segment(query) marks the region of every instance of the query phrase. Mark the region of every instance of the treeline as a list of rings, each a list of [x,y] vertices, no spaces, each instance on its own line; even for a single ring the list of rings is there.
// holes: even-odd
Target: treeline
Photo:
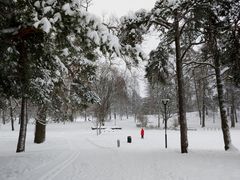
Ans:
[[[96,70],[98,65],[95,61],[102,57],[118,57],[133,58],[140,61],[141,52],[134,46],[127,46],[121,43],[120,39],[98,18],[87,11],[90,4],[89,0],[57,1],[58,0],[51,1],[47,0],[33,1],[14,0],[10,1],[0,0],[0,63],[0,83],[1,105],[2,112],[5,113],[6,108],[11,108],[11,118],[15,106],[20,107],[18,109],[20,126],[19,137],[17,148],[17,152],[21,152],[25,150],[25,141],[26,137],[29,108],[29,103],[36,109],[35,118],[36,122],[35,143],[42,143],[45,139],[46,118],[49,116],[58,121],[72,120],[72,115],[75,111],[85,109],[90,103],[99,103],[99,97],[93,90],[93,86],[96,80]]]
[[[237,120],[237,109],[239,105],[240,65],[240,2],[236,0],[195,0],[191,1],[183,0],[178,1],[158,0],[150,11],[141,10],[120,19],[114,19],[104,22],[88,12],[89,0],[79,0],[65,1],[55,0],[25,1],[21,0],[15,1],[0,0],[0,83],[1,109],[4,114],[8,108],[12,122],[14,122],[14,109],[19,108],[20,131],[17,152],[25,151],[25,141],[29,109],[36,109],[34,116],[36,122],[35,143],[44,143],[46,122],[47,117],[59,121],[73,120],[74,113],[80,111],[92,111],[97,118],[99,125],[103,124],[109,114],[123,113],[138,116],[142,113],[155,113],[160,115],[161,111],[160,107],[161,99],[170,99],[171,112],[177,112],[180,126],[181,146],[181,153],[188,153],[188,143],[186,111],[198,109],[201,125],[205,127],[205,115],[209,109],[220,112],[225,150],[231,149],[231,140],[227,114],[227,105],[231,116],[231,126],[234,127]],[[125,64],[125,69],[129,70],[140,63],[142,59],[147,60],[146,77],[149,82],[149,98],[142,100],[137,93],[138,88],[136,78],[121,71],[119,67],[112,63],[117,59],[121,59]],[[144,55],[140,46],[144,39],[144,35],[153,30],[158,33],[159,46],[150,53],[149,57]],[[100,64],[102,58],[109,62],[105,64]]]

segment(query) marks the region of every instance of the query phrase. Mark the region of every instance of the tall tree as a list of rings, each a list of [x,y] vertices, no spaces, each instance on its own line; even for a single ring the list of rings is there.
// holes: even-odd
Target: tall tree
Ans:
[[[186,112],[185,93],[184,86],[183,63],[185,57],[188,52],[193,46],[202,43],[197,40],[197,32],[194,26],[194,17],[192,16],[192,12],[197,2],[191,1],[192,2],[186,1],[179,1],[178,3],[170,1],[162,1],[157,1],[154,7],[149,14],[150,14],[150,18],[148,20],[148,25],[154,25],[157,30],[161,32],[161,39],[165,40],[165,42],[168,42],[167,45],[170,45],[174,43],[175,48],[174,49],[174,54],[176,66],[178,99],[179,116],[180,128],[181,150],[182,153],[188,153],[188,148],[187,127]],[[161,44],[158,45],[161,46]]]
[[[231,140],[230,133],[226,111],[224,95],[224,89],[222,77],[221,75],[222,63],[221,59],[222,47],[220,47],[221,41],[219,40],[223,37],[221,37],[221,33],[225,30],[226,30],[229,25],[229,21],[224,20],[229,18],[229,13],[234,5],[234,2],[218,1],[212,1],[207,5],[203,4],[202,9],[204,9],[203,13],[205,13],[204,17],[206,18],[204,22],[205,24],[204,29],[205,27],[205,37],[207,45],[210,51],[212,62],[213,60],[213,66],[215,71],[216,83],[218,95],[218,99],[221,121],[221,125],[222,129],[225,148],[225,151],[229,149],[231,145]],[[221,17],[225,17],[225,19],[223,18],[219,18]]]
[[[202,33],[203,37],[205,40],[205,45],[208,51],[208,56],[205,62],[195,64],[203,64],[211,66],[213,69],[215,74],[217,91],[219,108],[220,111],[221,123],[225,148],[227,151],[231,146],[231,141],[230,134],[225,105],[224,107],[225,102],[224,95],[224,87],[222,77],[223,62],[223,58],[222,54],[227,51],[225,51],[230,42],[228,42],[224,36],[230,32],[235,21],[236,14],[239,15],[239,2],[234,0],[232,1],[226,1],[224,0],[218,1],[212,0],[214,1],[202,1],[198,3],[194,12],[195,16],[198,20],[195,25],[202,27],[203,32]],[[235,10],[238,9],[238,11]]]
[[[6,16],[1,16],[5,23],[4,25],[2,22],[0,38],[2,46],[1,47],[1,59],[2,59],[0,68],[3,69],[1,76],[1,88],[4,92],[7,97],[21,98],[21,105],[20,128],[19,134],[19,138],[17,148],[17,152],[21,152],[25,150],[25,144],[27,127],[26,108],[25,110],[27,99],[35,97],[33,94],[40,94],[36,91],[36,81],[40,79],[42,74],[37,73],[37,66],[38,68],[40,63],[42,65],[43,61],[40,57],[35,59],[35,54],[39,53],[38,49],[42,49],[41,43],[43,39],[43,32],[37,29],[32,26],[33,22],[30,15],[34,10],[31,5],[31,3],[27,3],[23,1],[11,1],[7,3],[3,3],[5,8],[4,9],[8,15]]]

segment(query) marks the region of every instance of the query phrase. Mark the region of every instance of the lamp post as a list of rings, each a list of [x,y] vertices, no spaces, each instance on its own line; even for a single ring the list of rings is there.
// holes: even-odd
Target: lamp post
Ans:
[[[166,108],[168,101],[169,103],[169,99],[162,99],[162,102],[164,106],[164,110],[165,120],[165,148],[167,148],[167,108],[166,110],[167,106]]]

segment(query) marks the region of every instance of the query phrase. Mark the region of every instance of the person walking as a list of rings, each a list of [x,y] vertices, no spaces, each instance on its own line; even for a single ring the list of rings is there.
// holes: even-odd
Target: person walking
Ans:
[[[144,130],[145,129],[141,128],[141,133],[140,131],[141,135],[142,140],[144,137]]]

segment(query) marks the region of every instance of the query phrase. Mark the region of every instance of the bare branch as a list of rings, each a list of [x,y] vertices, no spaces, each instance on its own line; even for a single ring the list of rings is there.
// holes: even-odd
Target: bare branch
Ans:
[[[83,7],[87,12],[88,10],[88,9],[92,4],[92,0],[86,0],[82,3],[85,3],[80,5]]]
[[[197,65],[195,64],[199,65],[203,65],[212,67],[213,69],[217,68],[212,64],[207,62],[199,62],[195,61],[192,61],[188,62],[182,63],[187,66],[188,65],[194,64]]]
[[[103,25],[104,25],[109,29],[111,30],[115,29],[113,30],[118,30],[118,27],[116,26],[114,26],[109,23],[107,24],[108,23],[103,23]]]
[[[203,44],[205,41],[201,40],[200,42],[194,42],[190,43],[186,49],[184,51],[181,57],[181,61],[182,60],[188,51],[192,46]]]
[[[208,78],[212,76],[216,76],[216,74],[214,73],[212,74],[210,74],[206,76],[202,77],[196,80],[202,80]]]
[[[195,19],[193,18],[189,18],[189,20],[188,18],[186,22],[185,20],[185,22],[182,26],[180,30],[180,35],[182,35],[185,27],[187,24],[193,20]]]
[[[157,25],[160,25],[168,29],[170,29],[172,25],[172,23],[170,23],[162,19],[158,19],[156,20],[152,20],[150,21],[152,25],[152,23],[153,23]]]

